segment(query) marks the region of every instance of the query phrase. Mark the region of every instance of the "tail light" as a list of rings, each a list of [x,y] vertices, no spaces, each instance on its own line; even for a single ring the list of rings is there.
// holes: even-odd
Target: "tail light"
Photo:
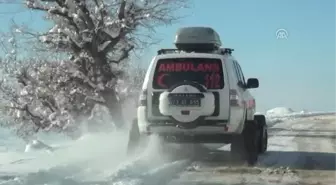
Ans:
[[[251,99],[253,100],[249,100],[247,103],[247,107],[249,108],[251,108],[255,107],[255,99]]]
[[[147,106],[147,89],[145,89],[141,91],[139,98],[138,106]]]
[[[237,91],[238,90],[232,89],[231,88],[229,93],[231,94],[229,94],[230,106],[239,106],[239,97]]]

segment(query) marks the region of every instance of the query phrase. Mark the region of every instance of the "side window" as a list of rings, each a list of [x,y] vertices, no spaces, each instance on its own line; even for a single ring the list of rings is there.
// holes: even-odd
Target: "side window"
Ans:
[[[241,79],[244,85],[246,83],[242,70],[239,64],[237,62],[237,66],[241,77]]]
[[[242,77],[240,73],[237,65],[238,65],[236,61],[233,61],[233,63],[235,71],[238,81],[242,81],[243,78]]]

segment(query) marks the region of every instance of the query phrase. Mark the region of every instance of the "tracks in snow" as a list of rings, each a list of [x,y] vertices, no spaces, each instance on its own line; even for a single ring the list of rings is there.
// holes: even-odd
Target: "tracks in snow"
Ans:
[[[299,119],[276,124],[270,130],[269,147],[268,152],[260,157],[258,166],[251,168],[231,161],[229,157],[229,152],[225,146],[223,151],[213,152],[194,162],[192,170],[181,174],[179,179],[173,180],[169,185],[185,184],[186,185],[212,185],[235,184],[334,184],[335,178],[335,161],[336,155],[335,144],[336,124],[334,115],[330,116],[317,116]]]
[[[203,149],[196,152],[191,152],[190,150],[173,148],[169,149],[170,156],[166,153],[157,153],[155,143],[143,155],[131,160],[127,160],[127,164],[121,161],[118,163],[110,163],[121,165],[108,168],[106,164],[102,169],[100,163],[93,169],[92,163],[83,160],[79,163],[53,167],[47,170],[30,173],[19,177],[4,175],[6,182],[1,184],[18,184],[33,185],[42,184],[87,185],[91,184],[102,185],[181,185],[212,185],[235,184],[310,184],[318,183],[327,184],[336,180],[329,175],[335,173],[335,151],[336,147],[335,136],[335,117],[321,116],[319,117],[304,118],[294,121],[290,121],[276,124],[270,130],[269,148],[268,152],[260,157],[259,164],[255,167],[248,167],[236,161],[231,160],[226,146],[224,150],[214,151],[210,151]],[[114,155],[123,155],[119,152],[118,154],[110,153],[112,161]],[[104,162],[106,159],[99,159]]]

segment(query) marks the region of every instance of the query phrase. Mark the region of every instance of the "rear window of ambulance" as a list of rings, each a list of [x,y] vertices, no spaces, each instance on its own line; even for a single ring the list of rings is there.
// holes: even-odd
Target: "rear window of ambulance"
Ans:
[[[171,59],[162,59],[158,60],[156,66],[154,75],[153,84],[152,84],[154,89],[168,89],[174,85],[181,82],[186,81],[192,81],[203,85],[209,89],[222,89],[224,86],[224,80],[222,62],[220,59],[204,58],[173,58]]]

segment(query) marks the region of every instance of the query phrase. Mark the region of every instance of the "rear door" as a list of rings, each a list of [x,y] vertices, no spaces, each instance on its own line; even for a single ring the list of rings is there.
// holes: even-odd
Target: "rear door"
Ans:
[[[153,75],[152,88],[153,93],[150,99],[151,103],[150,109],[148,115],[150,119],[168,119],[160,113],[158,106],[159,106],[159,98],[160,94],[176,84],[185,81],[193,81],[205,86],[209,92],[213,93],[215,97],[215,109],[214,114],[205,119],[218,120],[227,120],[229,116],[229,88],[226,84],[227,76],[224,63],[221,58],[205,56],[201,54],[194,54],[194,57],[183,57],[165,58],[157,59],[155,70]]]

